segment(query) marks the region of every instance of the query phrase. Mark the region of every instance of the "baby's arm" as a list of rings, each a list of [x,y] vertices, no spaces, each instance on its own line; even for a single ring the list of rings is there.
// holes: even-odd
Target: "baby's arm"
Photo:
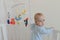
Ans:
[[[44,27],[40,29],[39,32],[43,34],[50,34],[53,30],[53,28],[44,28]]]

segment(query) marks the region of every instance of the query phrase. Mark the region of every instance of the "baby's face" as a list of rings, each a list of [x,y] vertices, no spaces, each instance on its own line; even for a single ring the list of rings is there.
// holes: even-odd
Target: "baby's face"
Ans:
[[[35,20],[36,25],[41,26],[45,25],[44,24],[45,18],[44,16],[37,16],[37,18]]]

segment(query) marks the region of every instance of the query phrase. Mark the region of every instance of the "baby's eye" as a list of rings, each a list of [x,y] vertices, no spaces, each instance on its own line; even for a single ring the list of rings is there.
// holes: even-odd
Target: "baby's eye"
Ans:
[[[45,19],[42,20],[45,21]]]
[[[46,20],[44,19],[42,19],[37,21],[42,22]]]

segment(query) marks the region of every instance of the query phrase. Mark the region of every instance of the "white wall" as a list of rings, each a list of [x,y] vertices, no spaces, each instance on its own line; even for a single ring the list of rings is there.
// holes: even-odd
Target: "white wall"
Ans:
[[[31,10],[31,16],[33,16],[35,13],[40,12],[43,13],[46,16],[46,26],[54,26],[57,29],[59,30],[60,27],[60,18],[59,17],[60,17],[60,0],[32,0],[30,1],[30,6],[31,7],[30,10]],[[32,17],[31,18],[32,18]]]

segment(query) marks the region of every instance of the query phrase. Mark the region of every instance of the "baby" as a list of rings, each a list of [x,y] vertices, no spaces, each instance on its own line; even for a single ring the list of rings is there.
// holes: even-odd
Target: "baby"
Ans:
[[[47,30],[44,26],[45,18],[43,14],[41,13],[36,13],[34,17],[35,23],[30,25],[32,34],[31,35],[31,40],[42,40],[42,35],[44,34],[48,34],[52,32],[54,30],[52,28],[48,29]]]

